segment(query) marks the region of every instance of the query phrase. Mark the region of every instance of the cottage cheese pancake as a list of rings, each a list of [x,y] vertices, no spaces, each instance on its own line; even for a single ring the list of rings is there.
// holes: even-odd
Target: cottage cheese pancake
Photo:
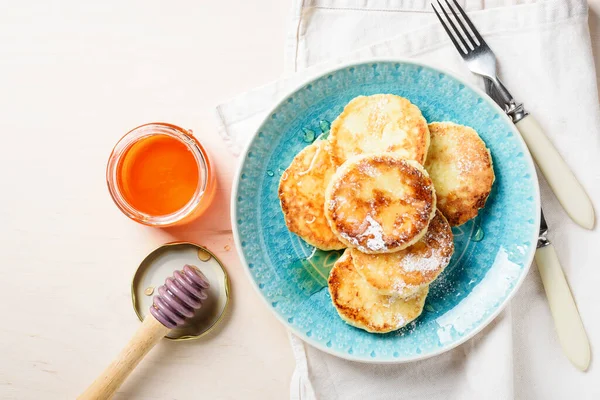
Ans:
[[[449,263],[454,250],[453,235],[449,224],[446,219],[438,210],[429,227],[425,235],[415,244],[403,250],[394,253],[382,254],[365,254],[355,249],[351,249],[351,255],[355,269],[366,281],[370,285],[381,294],[405,297],[412,295],[435,280]]]
[[[483,208],[490,193],[495,178],[493,168],[491,154],[475,130],[469,127],[447,122],[436,122],[429,125],[431,136],[431,143],[425,167],[433,180],[437,196],[437,206],[446,217],[452,226],[460,225],[475,217],[479,209]]]
[[[331,131],[329,139],[332,145],[332,156],[336,164],[340,165],[353,155],[386,152],[394,152],[403,158],[415,160],[423,165],[426,158],[430,141],[427,123],[419,109],[408,100],[402,97],[390,94],[379,94],[370,96],[358,96],[348,103],[343,111],[331,125]]]
[[[303,149],[294,159],[291,164],[282,175],[279,186],[279,197],[286,224],[289,230],[295,233],[308,243],[322,250],[342,249],[346,246],[338,240],[330,228],[324,214],[324,192],[335,170],[328,151],[329,142],[325,141],[318,141]]]
[[[432,181],[422,166],[415,161],[403,159],[393,153],[375,154],[355,156],[342,165],[332,177],[325,193],[325,215],[331,228],[340,241],[349,247],[356,248],[362,252],[371,254],[382,253],[389,253],[401,250],[415,243],[424,235],[436,209],[436,197]]]
[[[347,323],[358,328],[374,333],[386,333],[401,328],[418,317],[422,312],[428,291],[427,285],[409,298],[405,298],[383,295],[369,285],[354,268],[350,250],[346,250],[342,256],[336,263],[330,273],[328,283],[333,304],[341,318]]]

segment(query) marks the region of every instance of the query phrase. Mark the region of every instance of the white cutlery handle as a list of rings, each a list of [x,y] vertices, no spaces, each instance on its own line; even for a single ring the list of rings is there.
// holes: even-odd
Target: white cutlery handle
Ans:
[[[555,325],[558,336],[563,350],[571,362],[579,369],[584,371],[588,368],[590,361],[590,348],[588,339],[580,316],[554,248],[551,244],[536,250],[535,260],[539,270]]]
[[[593,229],[595,217],[593,206],[588,196],[568,166],[543,131],[541,127],[531,115],[525,117],[516,124],[533,157],[554,193],[569,216],[577,223],[586,229]]]

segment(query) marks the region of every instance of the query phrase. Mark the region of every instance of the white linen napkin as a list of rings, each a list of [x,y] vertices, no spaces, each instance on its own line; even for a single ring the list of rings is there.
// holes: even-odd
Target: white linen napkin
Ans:
[[[508,308],[480,334],[454,350],[424,361],[397,365],[375,365],[350,362],[319,351],[291,335],[291,341],[297,365],[293,376],[290,394],[292,399],[467,399],[600,399],[600,369],[592,364],[587,374],[577,371],[562,354],[537,270],[533,265],[529,275]],[[515,97],[536,117],[592,198],[596,210],[600,213],[600,116],[594,65],[587,22],[587,3],[583,0],[461,0],[462,4],[499,59],[501,77]],[[273,105],[302,82],[339,63],[372,58],[410,58],[449,70],[482,87],[482,82],[468,71],[431,10],[429,0],[294,0],[285,51],[287,75],[278,81],[246,93],[217,108],[221,133],[235,156],[239,153]],[[600,343],[599,283],[600,231],[585,231],[571,221],[540,175],[542,202],[551,231],[549,237],[553,241],[575,297],[592,345]]]

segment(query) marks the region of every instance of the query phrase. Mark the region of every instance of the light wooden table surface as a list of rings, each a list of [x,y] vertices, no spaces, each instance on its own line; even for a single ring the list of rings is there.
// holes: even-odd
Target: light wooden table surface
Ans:
[[[250,286],[233,247],[228,208],[234,163],[215,131],[213,106],[241,92],[277,78],[283,71],[283,44],[289,1],[276,0],[242,0],[179,2],[154,1],[0,1],[0,183],[0,239],[1,261],[0,316],[0,399],[73,399],[102,370],[139,325],[131,306],[130,281],[138,264],[148,252],[166,241],[187,240],[205,244],[225,262],[232,280],[232,302],[226,318],[215,334],[202,340],[179,343],[165,341],[155,349],[126,382],[117,398],[140,399],[286,399],[293,361],[285,329],[276,321]],[[214,205],[205,217],[184,229],[158,230],[137,225],[120,214],[107,193],[104,176],[106,160],[115,142],[129,129],[150,121],[168,121],[193,130],[208,149],[217,166],[220,187]],[[593,0],[590,23],[596,60],[600,66],[600,0]]]

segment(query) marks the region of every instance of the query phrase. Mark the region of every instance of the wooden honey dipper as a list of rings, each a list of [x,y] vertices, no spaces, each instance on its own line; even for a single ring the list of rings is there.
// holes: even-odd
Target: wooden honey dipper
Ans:
[[[207,297],[206,291],[210,286],[207,279],[196,267],[185,265],[182,271],[176,270],[173,275],[165,280],[165,284],[159,287],[158,295],[154,297],[153,304],[150,308],[150,313],[144,320],[141,326],[126,346],[117,357],[87,389],[77,398],[81,400],[96,399],[110,399],[133,370],[148,352],[153,348],[156,343],[167,334],[169,330],[182,325],[201,307],[202,303]]]

